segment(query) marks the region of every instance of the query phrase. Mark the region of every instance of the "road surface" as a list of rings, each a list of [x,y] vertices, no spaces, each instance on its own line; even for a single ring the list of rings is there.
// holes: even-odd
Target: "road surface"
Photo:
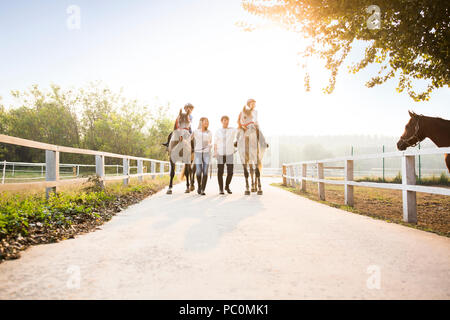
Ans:
[[[175,185],[173,195],[166,195],[165,190],[121,212],[97,231],[54,244],[34,246],[22,253],[21,259],[0,263],[0,299],[333,299],[450,299],[450,239],[433,234],[343,211],[318,203],[269,185],[273,178],[264,179],[264,196],[243,195],[243,179],[238,177],[232,183],[234,194],[218,196],[216,179],[209,180],[207,195],[184,194],[184,184]]]

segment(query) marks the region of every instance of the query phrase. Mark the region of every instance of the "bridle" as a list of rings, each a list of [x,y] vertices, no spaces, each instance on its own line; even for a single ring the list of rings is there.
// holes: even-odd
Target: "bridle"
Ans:
[[[407,147],[414,147],[419,144],[422,139],[420,139],[418,134],[420,129],[419,122],[419,118],[417,118],[417,121],[415,126],[415,130],[413,135],[407,139],[400,137],[400,141],[407,145]],[[416,142],[412,142],[410,141],[414,141],[415,138],[416,140]]]

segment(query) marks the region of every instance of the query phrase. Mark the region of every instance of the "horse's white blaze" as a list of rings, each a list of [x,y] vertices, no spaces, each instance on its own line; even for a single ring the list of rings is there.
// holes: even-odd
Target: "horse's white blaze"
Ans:
[[[169,147],[170,145],[170,157],[173,163],[177,163],[190,164],[191,162],[191,144],[190,135],[189,131],[182,129],[178,129],[173,132],[170,142]],[[182,139],[180,142],[180,137]]]

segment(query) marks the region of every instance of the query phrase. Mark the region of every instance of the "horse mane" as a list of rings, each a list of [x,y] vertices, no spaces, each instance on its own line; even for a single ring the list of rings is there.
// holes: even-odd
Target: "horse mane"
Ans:
[[[248,116],[252,115],[251,114],[251,112],[250,108],[247,109],[246,107],[248,106],[244,106],[243,109],[243,113],[244,113]]]
[[[416,113],[415,115],[421,118],[425,118],[429,120],[432,120],[439,121],[441,124],[450,125],[450,120],[445,119],[440,117],[434,117],[426,116],[422,114],[417,115]]]
[[[424,118],[431,120],[435,120],[442,121],[448,123],[450,122],[450,120],[444,119],[440,117],[436,117],[426,116],[422,114],[416,114],[415,112],[411,111],[409,112],[411,113],[413,117]]]

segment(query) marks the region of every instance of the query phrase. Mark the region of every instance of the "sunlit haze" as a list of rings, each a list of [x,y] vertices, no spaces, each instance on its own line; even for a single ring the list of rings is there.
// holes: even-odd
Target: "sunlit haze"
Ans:
[[[152,105],[170,103],[172,115],[188,101],[195,105],[194,116],[197,120],[202,116],[208,117],[212,128],[219,128],[221,115],[230,115],[232,125],[236,125],[237,115],[248,98],[256,99],[262,129],[269,135],[292,135],[359,134],[400,135],[408,118],[407,109],[428,115],[450,118],[449,95],[448,87],[434,92],[429,102],[416,103],[405,93],[400,94],[395,91],[396,82],[392,81],[373,89],[366,88],[363,83],[369,79],[369,70],[352,76],[343,69],[339,75],[335,93],[326,96],[321,89],[327,85],[329,74],[320,61],[310,61],[312,92],[305,92],[303,81],[304,73],[300,66],[303,62],[297,53],[306,43],[300,36],[252,17],[242,9],[239,0],[151,1],[43,1],[36,1],[3,1],[0,5],[0,39],[2,46],[0,53],[0,94],[7,106],[11,101],[9,90],[23,90],[36,83],[45,88],[54,83],[65,87],[86,85],[90,81],[100,80],[115,90],[123,87],[126,96]],[[74,4],[81,8],[81,29],[69,30],[66,25],[68,6]],[[259,30],[247,33],[235,25],[239,21],[251,21],[262,26]]]

